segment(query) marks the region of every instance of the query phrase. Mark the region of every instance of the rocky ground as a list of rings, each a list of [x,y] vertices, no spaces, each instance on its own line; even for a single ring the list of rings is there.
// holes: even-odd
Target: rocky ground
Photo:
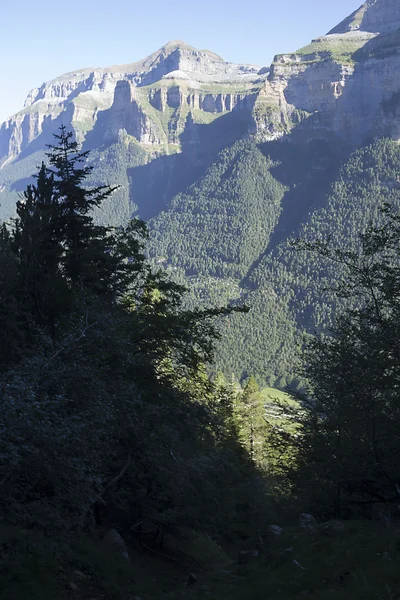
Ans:
[[[226,564],[207,565],[193,557],[169,554],[168,548],[150,552],[134,540],[127,548],[129,559],[125,554],[124,542],[114,533],[80,538],[65,552],[54,552],[54,540],[46,544],[33,532],[21,532],[13,528],[2,528],[0,540],[1,553],[0,600],[148,600],[192,598],[196,600],[262,600],[311,598],[315,600],[330,598],[337,600],[378,599],[393,600],[400,597],[400,526],[379,522],[347,522],[331,521],[318,525],[311,515],[302,515],[297,525],[284,528],[275,525],[262,537],[256,547],[249,548],[249,540],[236,541],[227,547],[228,558]]]

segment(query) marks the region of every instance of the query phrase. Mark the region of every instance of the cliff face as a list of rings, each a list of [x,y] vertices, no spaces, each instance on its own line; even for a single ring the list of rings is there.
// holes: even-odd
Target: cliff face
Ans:
[[[326,35],[313,40],[311,44],[293,53],[276,56],[270,69],[228,63],[210,51],[200,51],[181,42],[170,42],[148,57],[138,62],[101,69],[88,69],[65,75],[30,92],[23,109],[0,126],[0,166],[9,163],[29,146],[40,148],[51,140],[61,121],[74,129],[80,143],[92,139],[92,144],[113,143],[124,132],[143,145],[152,147],[156,153],[180,152],[182,140],[196,142],[197,131],[193,124],[209,125],[219,116],[234,112],[243,113],[248,120],[247,132],[239,134],[264,142],[286,136],[296,128],[307,136],[321,137],[335,135],[356,146],[369,137],[383,136],[399,137],[398,101],[400,97],[400,2],[396,0],[369,0]]]
[[[241,297],[252,309],[249,322],[231,322],[220,347],[229,349],[225,372],[248,373],[271,364],[274,374],[285,375],[284,357],[294,357],[280,341],[294,349],[298,345],[292,311],[302,328],[310,312],[309,286],[313,276],[306,265],[296,272],[296,260],[290,254],[286,241],[311,220],[312,232],[335,233],[338,227],[354,226],[351,200],[341,213],[336,206],[326,227],[326,199],[340,164],[352,148],[372,137],[400,137],[400,0],[369,0],[329,33],[297,51],[276,56],[270,68],[231,64],[209,51],[200,51],[180,42],[172,42],[140,62],[101,69],[89,69],[67,74],[30,92],[23,109],[0,126],[0,219],[8,218],[15,213],[15,204],[41,159],[41,152],[61,123],[72,129],[85,149],[92,149],[89,159],[93,170],[87,185],[113,184],[119,187],[95,216],[104,224],[124,224],[134,214],[148,221],[152,232],[151,258],[175,272],[179,281],[190,281],[194,304],[225,305]],[[323,313],[331,308],[324,303],[314,322],[319,328]],[[357,212],[368,219],[360,197]]]
[[[260,141],[268,134],[273,138],[288,133],[298,126],[307,134],[319,137],[333,134],[355,146],[363,142],[366,138],[387,136],[398,140],[399,134],[398,110],[400,86],[400,31],[377,35],[371,32],[351,31],[346,33],[334,33],[316,39],[308,46],[292,54],[275,56],[269,75],[258,96],[255,107],[252,132]],[[396,11],[400,12],[400,3]]]
[[[19,155],[25,148],[42,134],[52,134],[60,124],[60,115],[63,114],[63,120],[76,127],[78,138],[92,127],[96,120],[98,112],[112,106],[114,89],[118,80],[127,77],[125,73],[97,71],[81,71],[76,73],[71,73],[53,81],[45,84],[29,93],[23,109],[3,123],[0,128],[0,156],[9,160]]]
[[[59,125],[61,113],[64,124],[70,125],[75,129],[78,140],[82,142],[95,127],[100,116],[100,131],[105,141],[114,141],[118,136],[119,131],[124,130],[143,144],[159,145],[178,144],[177,130],[184,131],[184,125],[170,127],[169,120],[176,121],[177,115],[172,115],[172,111],[181,111],[178,120],[186,120],[189,111],[196,112],[217,114],[239,109],[248,109],[251,104],[247,99],[266,77],[258,75],[259,68],[251,65],[236,65],[226,62],[216,54],[208,51],[199,51],[181,42],[170,42],[158,51],[139,62],[102,69],[86,70],[67,74],[31,91],[22,110],[2,124],[0,131],[0,154],[3,164],[15,158],[33,142],[40,144],[39,137],[49,138]],[[196,115],[202,121],[201,115]]]
[[[400,16],[397,0],[368,0],[355,11],[329,32],[332,33],[344,33],[357,30],[375,33],[385,34],[395,31],[400,28]]]

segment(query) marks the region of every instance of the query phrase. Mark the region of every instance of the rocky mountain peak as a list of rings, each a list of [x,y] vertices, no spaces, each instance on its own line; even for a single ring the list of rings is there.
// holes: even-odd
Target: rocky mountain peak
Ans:
[[[179,40],[169,42],[141,62],[141,66],[144,75],[142,84],[146,85],[154,82],[173,73],[175,78],[181,78],[185,79],[189,76],[200,81],[219,81],[225,79],[243,79],[243,76],[256,76],[260,68],[253,65],[238,65],[227,62],[216,53],[206,50],[199,50]]]
[[[336,34],[345,33],[356,30],[379,34],[384,34],[393,32],[400,28],[400,4],[399,0],[367,0],[367,1],[329,32],[329,34]]]
[[[255,79],[259,71],[259,67],[254,65],[236,64],[227,62],[217,54],[208,50],[199,50],[180,40],[174,40],[168,42],[155,52],[143,59],[136,62],[105,67],[88,68],[65,74],[49,82],[44,83],[30,92],[25,102],[24,108],[28,108],[39,100],[54,101],[60,102],[70,98],[71,94],[76,95],[81,92],[97,91],[104,97],[113,94],[116,82],[120,80],[128,80],[137,86],[144,86],[152,84],[164,78],[189,79],[193,82],[210,82],[247,80]]]
[[[154,144],[162,139],[176,141],[176,132],[165,131],[162,122],[150,126],[149,103],[161,114],[168,108],[182,109],[182,116],[176,118],[185,121],[187,111],[191,109],[213,113],[228,112],[243,104],[244,98],[265,80],[267,73],[261,74],[258,66],[228,63],[217,54],[208,50],[199,50],[180,40],[173,40],[163,45],[160,49],[141,60],[126,64],[83,69],[65,74],[34,89],[29,93],[23,109],[3,123],[0,129],[0,162],[3,166],[20,154],[28,145],[41,136],[45,144],[62,120],[72,125],[79,141],[83,143],[88,132],[92,131],[101,115],[103,130],[106,120],[109,125],[108,133],[113,139],[121,128],[132,131],[140,142]],[[113,116],[108,119],[108,110]]]
[[[127,64],[79,70],[61,76],[33,90],[28,96],[24,108],[0,126],[0,168],[10,163],[33,142],[38,146],[49,142],[61,121],[74,128],[78,142],[84,143],[87,139],[110,143],[118,139],[122,130],[142,144],[167,152],[180,150],[181,138],[187,140],[196,128],[190,128],[191,119],[199,125],[213,122],[217,115],[242,111],[247,120],[248,130],[245,135],[264,141],[284,136],[301,123],[316,136],[334,133],[358,143],[368,134],[385,130],[387,135],[397,136],[398,129],[388,117],[397,112],[399,57],[397,35],[389,36],[390,48],[387,34],[400,28],[400,0],[368,0],[326,35],[315,39],[308,45],[294,53],[276,56],[270,69],[227,62],[217,54],[208,50],[196,48],[180,40],[172,40],[142,60]],[[380,44],[384,45],[385,52],[380,51]],[[367,88],[374,92],[365,94]]]

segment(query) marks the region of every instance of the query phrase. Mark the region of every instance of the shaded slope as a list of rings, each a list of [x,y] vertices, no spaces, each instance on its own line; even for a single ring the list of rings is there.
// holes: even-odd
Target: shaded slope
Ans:
[[[241,278],[262,250],[267,246],[271,234],[278,220],[284,189],[271,175],[269,170],[273,164],[253,143],[239,142],[228,149],[224,150],[202,178],[183,193],[174,198],[168,208],[152,221],[151,227],[154,237],[152,244],[152,255],[157,258],[168,257],[172,266],[183,267],[188,274],[223,276]]]
[[[222,337],[217,346],[217,364],[228,375],[244,378],[253,373],[263,382],[283,385],[297,379],[297,355],[304,333],[328,328],[337,310],[336,300],[328,288],[345,276],[345,272],[317,255],[294,250],[291,243],[297,236],[309,241],[332,238],[332,243],[341,248],[356,248],[359,234],[372,218],[375,223],[379,218],[379,207],[385,199],[400,206],[400,185],[398,181],[400,147],[390,140],[382,140],[355,152],[337,173],[338,155],[321,146],[309,149],[292,173],[290,167],[300,149],[280,144],[267,147],[271,156],[281,154],[279,163],[265,157],[266,148],[240,142],[224,152],[199,182],[173,199],[168,208],[152,221],[153,241],[151,251],[154,259],[168,266],[175,277],[191,286],[191,304],[217,304],[240,301],[252,307],[249,315],[232,315],[222,331]],[[319,161],[315,162],[319,150]]]

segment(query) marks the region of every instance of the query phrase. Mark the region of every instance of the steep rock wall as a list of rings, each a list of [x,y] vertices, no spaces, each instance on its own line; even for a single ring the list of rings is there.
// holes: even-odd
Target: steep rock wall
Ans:
[[[238,106],[244,106],[247,93],[231,94],[229,87],[246,89],[252,87],[253,81],[259,79],[257,67],[250,65],[236,65],[225,62],[220,56],[208,51],[200,51],[181,42],[170,42],[154,54],[139,62],[102,69],[88,69],[64,75],[29,92],[23,109],[0,126],[0,165],[13,159],[44,134],[50,137],[58,129],[61,113],[63,123],[75,129],[78,141],[84,142],[87,133],[95,128],[98,117],[102,116],[101,128],[107,139],[114,139],[119,129],[128,131],[139,141],[146,144],[179,143],[176,134],[171,141],[161,133],[163,128],[152,122],[152,116],[147,109],[148,100],[157,110],[164,112],[166,107],[177,108],[190,107],[197,110],[216,113],[233,110]],[[210,86],[225,89],[222,93],[209,93],[201,88]],[[186,90],[174,85],[175,80],[186,82]],[[133,88],[146,90],[141,95],[133,96]],[[147,102],[140,102],[147,93]],[[109,109],[110,115],[105,114]]]
[[[361,144],[366,138],[384,135],[398,139],[399,127],[396,116],[397,102],[400,91],[400,48],[392,34],[367,38],[363,47],[354,53],[352,60],[341,61],[329,51],[310,54],[298,54],[282,55],[275,57],[269,76],[258,96],[253,113],[253,134],[259,139],[273,139],[287,133],[299,125],[310,135],[324,136],[334,134],[355,145]],[[346,42],[352,34],[345,34],[342,38]],[[378,52],[382,46],[384,51]]]

